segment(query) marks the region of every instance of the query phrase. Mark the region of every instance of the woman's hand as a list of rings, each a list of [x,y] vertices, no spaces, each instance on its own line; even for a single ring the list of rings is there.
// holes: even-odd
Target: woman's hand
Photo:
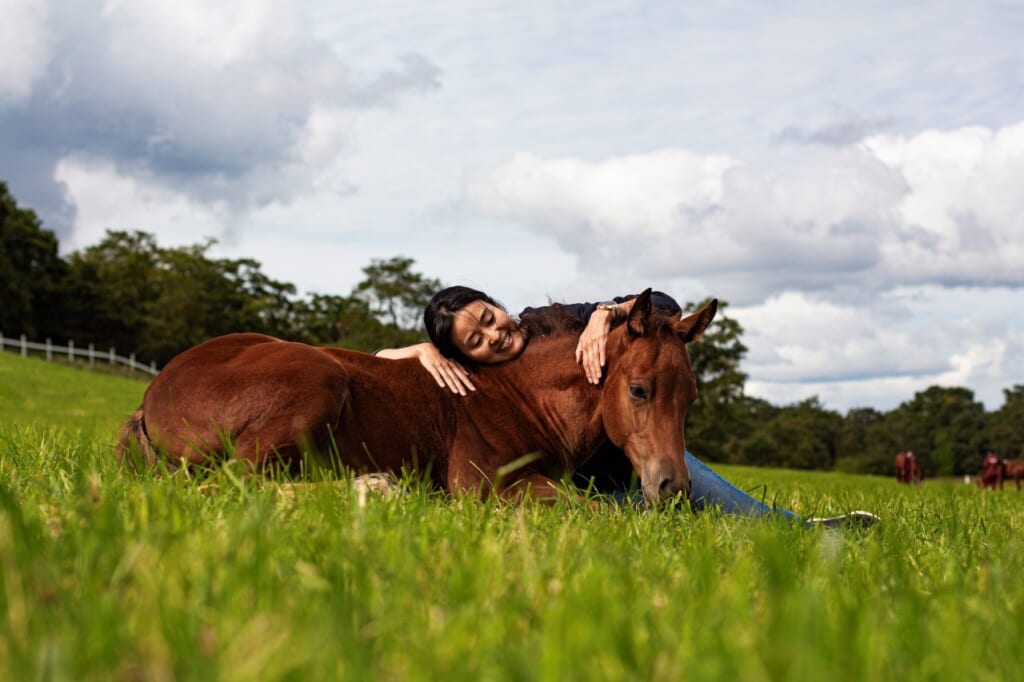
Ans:
[[[608,335],[615,314],[613,310],[599,309],[592,313],[586,327],[580,336],[575,354],[577,363],[581,364],[589,382],[596,385],[600,383],[604,366],[606,362],[606,347]]]
[[[457,361],[444,357],[432,343],[426,342],[405,347],[392,349],[383,349],[377,352],[375,356],[390,359],[416,358],[430,374],[438,385],[460,395],[466,396],[468,391],[477,390],[471,381],[469,372]]]

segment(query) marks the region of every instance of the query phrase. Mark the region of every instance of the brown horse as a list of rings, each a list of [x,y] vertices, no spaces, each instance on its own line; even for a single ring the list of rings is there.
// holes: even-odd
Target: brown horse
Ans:
[[[898,453],[894,458],[894,465],[897,481],[905,484],[914,483],[920,483],[922,479],[922,472],[918,460],[912,451]]]
[[[1002,487],[1006,480],[1011,478],[1015,481],[1018,492],[1022,487],[1022,478],[1024,478],[1024,460],[1009,460],[1003,459],[1003,475],[999,485]]]
[[[688,491],[689,476],[684,459],[684,418],[698,391],[685,344],[700,337],[716,313],[717,300],[683,319],[665,317],[652,309],[649,290],[639,296],[626,322],[612,329],[608,338],[606,375],[600,386],[590,385],[574,360],[575,334],[534,338],[517,361],[478,368],[473,378],[477,391],[463,398],[439,389],[417,360],[389,360],[343,349],[315,347],[256,334],[235,334],[214,339],[177,355],[150,385],[139,408],[125,427],[117,453],[121,460],[133,448],[148,462],[207,464],[230,458],[248,461],[256,471],[282,465],[296,472],[306,450],[360,472],[398,472],[404,469],[428,472],[435,485],[450,492],[493,492],[506,497],[558,495],[553,482],[583,464],[607,438],[625,451],[650,501]]]
[[[978,486],[982,488],[989,488],[994,490],[1003,487],[1003,481],[1005,473],[1005,461],[992,452],[988,452],[983,460],[982,469],[978,481]]]

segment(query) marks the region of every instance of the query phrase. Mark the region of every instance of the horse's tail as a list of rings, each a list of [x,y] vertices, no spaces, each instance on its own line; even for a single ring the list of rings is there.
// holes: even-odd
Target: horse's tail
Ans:
[[[151,468],[156,466],[158,459],[157,454],[146,431],[142,407],[140,406],[131,416],[123,428],[115,453],[118,460],[122,465],[131,465],[136,466],[145,465]]]

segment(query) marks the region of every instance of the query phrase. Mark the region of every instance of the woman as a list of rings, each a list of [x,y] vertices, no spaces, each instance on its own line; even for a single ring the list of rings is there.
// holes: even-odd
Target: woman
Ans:
[[[391,359],[416,357],[439,385],[461,395],[475,390],[469,368],[478,365],[502,363],[513,360],[521,354],[531,335],[542,333],[551,318],[561,316],[577,322],[582,327],[575,353],[587,381],[596,385],[600,382],[606,359],[605,351],[609,331],[616,321],[625,319],[632,307],[635,296],[618,297],[608,302],[567,304],[524,309],[517,320],[508,314],[503,306],[484,292],[464,286],[453,286],[436,293],[424,311],[424,322],[431,342],[400,348],[378,350],[376,356]],[[757,516],[777,514],[789,519],[800,519],[793,511],[768,506],[737,488],[717,474],[687,451],[685,455],[691,478],[690,502],[695,511],[711,505],[725,512]],[[866,512],[853,512],[849,515],[806,521],[831,528],[851,523],[870,526],[877,518]],[[653,292],[652,301],[659,310],[675,315],[681,312],[679,304],[665,293]],[[608,458],[616,458],[616,453],[601,452],[595,459],[601,459],[595,472],[607,471]],[[622,491],[629,481],[628,470],[611,483]],[[620,461],[626,459],[620,451],[616,451]]]

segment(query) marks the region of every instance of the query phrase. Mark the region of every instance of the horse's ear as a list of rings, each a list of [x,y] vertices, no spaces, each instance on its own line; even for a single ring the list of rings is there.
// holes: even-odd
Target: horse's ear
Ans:
[[[643,336],[646,332],[649,320],[652,313],[651,288],[647,288],[635,299],[627,321],[627,327],[630,334],[634,336]]]
[[[717,299],[711,299],[703,308],[681,319],[675,324],[675,328],[685,343],[700,339],[706,329],[710,324],[714,318],[717,311],[718,302]]]

